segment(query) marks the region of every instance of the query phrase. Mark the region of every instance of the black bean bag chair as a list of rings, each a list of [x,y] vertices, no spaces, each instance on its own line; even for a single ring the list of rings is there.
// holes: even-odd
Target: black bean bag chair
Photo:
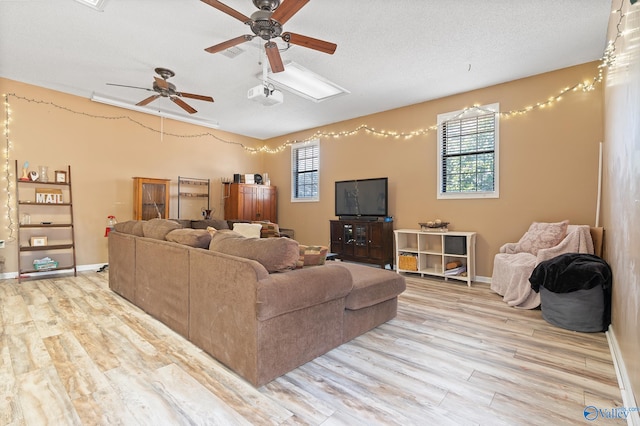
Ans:
[[[586,332],[597,332],[606,331],[610,323],[611,315],[611,297],[612,275],[610,266],[601,258],[592,254],[567,253],[539,263],[533,271],[529,279],[533,291],[540,292],[542,316],[548,322],[559,327],[575,331]]]

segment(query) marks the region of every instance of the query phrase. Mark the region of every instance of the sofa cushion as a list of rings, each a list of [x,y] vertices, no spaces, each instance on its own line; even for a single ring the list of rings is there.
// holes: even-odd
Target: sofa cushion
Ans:
[[[132,235],[139,236],[144,236],[143,231],[143,224],[147,221],[129,220],[131,221],[120,222],[115,224],[114,229],[119,232]]]
[[[233,230],[248,238],[260,238],[261,234],[262,226],[261,224],[251,223],[235,223],[233,226]]]
[[[166,219],[159,219],[155,218],[145,222],[143,225],[143,233],[145,237],[161,240],[165,240],[166,235],[173,230],[183,228],[180,224],[174,221]]]
[[[182,229],[176,229],[169,232],[165,238],[168,241],[174,242],[197,248],[208,248],[211,240],[211,235],[206,229],[193,229],[186,228]]]
[[[226,239],[241,238],[246,238],[238,233],[229,229],[218,230],[212,227],[208,227],[207,232],[213,237],[210,244],[209,249],[215,251],[212,245],[214,242],[214,236],[215,238],[215,242],[218,243]]]
[[[192,220],[190,226],[194,229],[205,229],[208,227],[212,227],[218,230],[225,229],[230,229],[226,220],[218,219],[206,219],[204,220]]]
[[[297,268],[301,268],[307,266],[317,266],[325,264],[326,256],[328,252],[328,247],[324,246],[310,246],[299,244],[299,258],[297,264]]]
[[[191,220],[183,219],[168,219],[175,222],[181,225],[182,228],[191,228]]]
[[[340,262],[340,266],[348,269],[351,273],[353,281],[353,288],[346,298],[345,304],[345,308],[351,310],[356,310],[372,306],[396,297],[406,289],[406,284],[403,276],[392,271],[354,263]]]
[[[344,298],[352,290],[352,278],[350,273],[344,268],[339,267],[339,263],[335,262],[321,267],[300,269],[280,274],[271,274],[268,280],[262,280],[257,288],[257,296],[256,313],[258,320],[262,321],[295,311],[302,310],[334,300]],[[344,301],[341,301],[341,310],[344,310]]]
[[[566,235],[568,225],[570,221],[566,220],[558,223],[545,223],[533,222],[526,233],[521,238],[516,245],[515,252],[526,252],[537,256],[538,250],[553,247],[560,243]]]
[[[285,238],[245,238],[232,231],[218,231],[213,234],[209,248],[210,250],[254,260],[263,265],[268,272],[277,272],[291,269],[295,269],[299,254],[299,249],[297,241]]]

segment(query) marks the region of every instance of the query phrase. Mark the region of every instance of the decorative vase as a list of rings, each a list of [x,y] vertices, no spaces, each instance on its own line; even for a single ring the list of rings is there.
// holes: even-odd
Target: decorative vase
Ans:
[[[44,182],[48,182],[48,166],[39,166],[39,181]]]

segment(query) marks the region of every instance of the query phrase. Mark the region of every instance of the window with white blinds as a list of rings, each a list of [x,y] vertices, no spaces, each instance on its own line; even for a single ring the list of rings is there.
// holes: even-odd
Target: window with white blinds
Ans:
[[[498,144],[499,104],[495,103],[464,111],[458,111],[438,115],[438,139],[439,143],[438,158],[438,198],[495,198],[499,197],[498,184]]]
[[[291,199],[293,202],[306,201],[319,201],[319,140],[294,144],[291,146],[292,194]]]

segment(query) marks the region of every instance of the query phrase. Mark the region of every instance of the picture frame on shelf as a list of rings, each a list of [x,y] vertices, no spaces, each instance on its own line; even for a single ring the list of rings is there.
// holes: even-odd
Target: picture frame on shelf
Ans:
[[[55,182],[58,183],[66,183],[67,181],[67,172],[65,171],[56,170],[55,173]]]
[[[36,247],[47,246],[48,244],[48,238],[45,236],[34,236],[30,238],[30,244],[32,247]]]

